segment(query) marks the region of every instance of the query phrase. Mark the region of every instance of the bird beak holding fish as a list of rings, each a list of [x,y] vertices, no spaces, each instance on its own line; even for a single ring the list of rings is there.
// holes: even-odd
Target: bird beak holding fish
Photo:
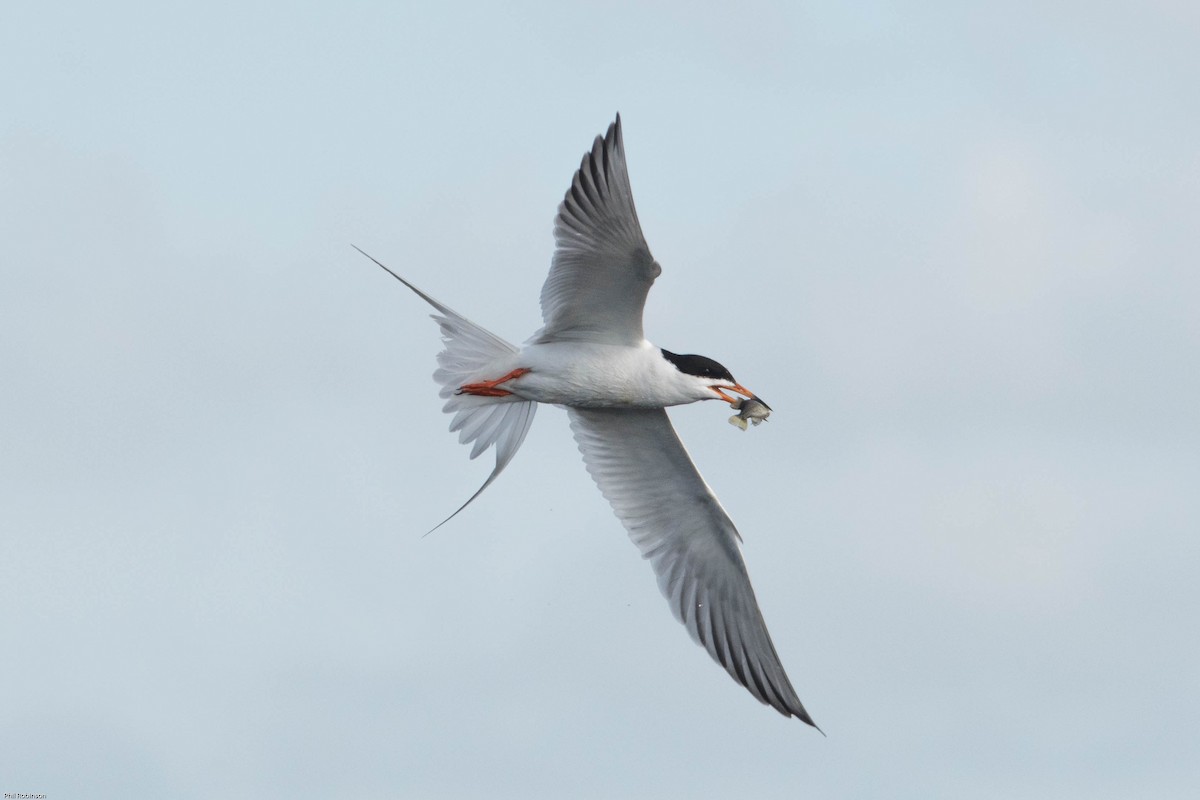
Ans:
[[[767,420],[771,412],[771,407],[739,383],[731,387],[709,386],[723,400],[729,403],[734,410],[738,410],[739,414],[730,417],[728,421],[742,430],[747,430],[749,422],[756,426]],[[744,397],[732,397],[726,394],[724,389],[746,396]]]

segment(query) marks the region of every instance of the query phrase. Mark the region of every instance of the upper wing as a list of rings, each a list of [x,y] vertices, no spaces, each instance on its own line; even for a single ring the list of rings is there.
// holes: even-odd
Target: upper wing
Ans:
[[[533,339],[540,342],[567,340],[637,345],[643,340],[642,313],[649,288],[662,270],[651,255],[638,223],[625,161],[619,114],[604,137],[596,137],[592,150],[586,153],[558,210],[554,230],[556,248],[550,271],[540,295],[545,326]]]
[[[746,571],[736,528],[694,466],[663,409],[568,409],[571,426],[588,470],[656,574],[660,588],[676,616],[698,643],[760,701],[816,727],[790,684],[767,631]]]

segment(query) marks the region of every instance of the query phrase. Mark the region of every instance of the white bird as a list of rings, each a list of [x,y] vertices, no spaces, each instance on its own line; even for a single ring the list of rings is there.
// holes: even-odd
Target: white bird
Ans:
[[[665,407],[718,398],[740,408],[741,396],[758,400],[719,363],[703,356],[674,354],[649,343],[643,335],[643,309],[649,289],[662,270],[648,249],[636,215],[624,154],[620,115],[584,158],[558,211],[554,228],[556,248],[541,298],[544,326],[518,349],[427,295],[371,256],[367,256],[436,309],[444,344],[434,376],[461,443],[473,443],[471,459],[495,445],[495,467],[482,487],[455,514],[462,510],[496,479],[521,446],[540,402],[565,407],[587,469],[642,554],[651,564],[673,612],[700,645],[759,701],[815,727],[787,677],[761,616],[740,548],[737,529],[692,462],[668,419]]]

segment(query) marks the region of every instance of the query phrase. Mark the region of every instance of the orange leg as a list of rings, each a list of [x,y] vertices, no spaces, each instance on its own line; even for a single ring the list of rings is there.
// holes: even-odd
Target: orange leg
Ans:
[[[469,394],[479,396],[497,397],[509,395],[513,392],[497,388],[501,384],[520,377],[530,372],[529,368],[519,368],[497,379],[463,385],[455,394]]]

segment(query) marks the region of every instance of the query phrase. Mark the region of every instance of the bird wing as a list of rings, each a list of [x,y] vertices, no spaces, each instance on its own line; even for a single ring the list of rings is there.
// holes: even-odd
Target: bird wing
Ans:
[[[556,247],[548,277],[540,295],[544,326],[532,339],[537,342],[576,341],[637,345],[643,341],[642,314],[648,291],[662,269],[651,255],[638,222],[625,161],[619,114],[604,137],[596,137],[592,150],[586,153],[558,210],[554,228]]]
[[[700,645],[758,700],[816,727],[790,683],[765,626],[748,575],[735,526],[693,464],[663,409],[568,409],[571,427],[587,468],[632,539],[657,574],[659,587],[674,613]]]

